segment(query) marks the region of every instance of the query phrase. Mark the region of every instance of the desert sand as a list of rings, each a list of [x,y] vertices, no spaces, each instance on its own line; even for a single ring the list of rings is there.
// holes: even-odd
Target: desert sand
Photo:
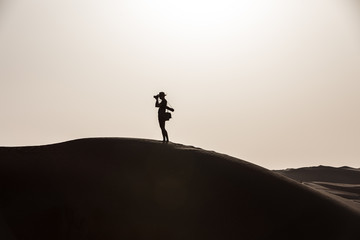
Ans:
[[[360,213],[330,197],[296,181],[245,161],[221,154],[189,146],[171,143],[167,144],[151,140],[116,138],[95,138],[76,140],[52,145],[29,147],[0,147],[0,182],[1,186],[0,207],[0,239],[34,239],[41,240],[72,239],[76,240],[87,239],[107,240],[112,239],[195,239],[199,240],[214,239],[222,240],[233,239],[328,239],[360,239]]]
[[[319,166],[315,167],[307,167],[296,169],[276,170],[275,172],[282,174],[299,182],[311,187],[316,190],[320,192],[333,198],[341,203],[346,205],[351,208],[353,208],[360,213],[360,169],[353,168],[344,166],[344,167],[337,168],[328,166]]]

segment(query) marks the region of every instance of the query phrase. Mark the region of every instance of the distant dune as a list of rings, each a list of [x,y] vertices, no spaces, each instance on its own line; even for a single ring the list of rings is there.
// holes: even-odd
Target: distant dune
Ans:
[[[357,169],[349,167],[342,167],[338,168],[326,166],[318,166],[316,167],[308,167],[296,169],[276,170],[276,172],[293,179],[313,188],[314,189],[333,198],[338,201],[348,206],[356,209],[360,214],[360,169]]]
[[[357,240],[360,235],[360,214],[329,197],[286,177],[263,168],[235,158],[197,148],[175,144],[163,144],[157,141],[134,139],[110,138],[76,140],[58,144],[34,147],[0,147],[0,182],[1,186],[0,207],[0,239],[29,239],[44,240],[69,239],[73,240],[166,239],[190,240],[267,239],[318,239]]]

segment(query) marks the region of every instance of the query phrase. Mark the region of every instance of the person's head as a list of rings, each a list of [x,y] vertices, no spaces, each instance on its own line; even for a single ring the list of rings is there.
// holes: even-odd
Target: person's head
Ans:
[[[159,98],[162,99],[164,99],[166,95],[164,92],[160,92],[159,94]]]

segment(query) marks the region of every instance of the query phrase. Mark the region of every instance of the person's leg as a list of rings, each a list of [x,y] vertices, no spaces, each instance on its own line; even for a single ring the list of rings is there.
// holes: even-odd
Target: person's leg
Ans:
[[[165,128],[165,120],[159,119],[159,123],[162,133],[163,138],[163,142],[168,142],[168,136],[167,132]]]
[[[166,142],[169,142],[168,134],[166,129],[165,128],[165,123],[164,126],[164,135],[165,133]]]

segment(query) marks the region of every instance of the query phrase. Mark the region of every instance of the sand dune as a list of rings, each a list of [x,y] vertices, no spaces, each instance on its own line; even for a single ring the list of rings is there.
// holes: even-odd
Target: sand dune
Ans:
[[[238,159],[193,147],[176,144],[163,144],[157,141],[133,139],[104,138],[102,139],[84,139],[46,146],[28,147],[0,148],[0,182],[1,186],[0,207],[0,238],[5,239],[77,239],[168,239],[339,239],[357,239],[360,235],[360,214],[330,198],[294,181],[268,170]]]
[[[293,179],[313,188],[314,189],[335,199],[351,207],[356,209],[360,214],[360,169],[358,169],[347,167],[342,167],[338,168],[326,166],[319,166],[317,167],[310,167],[295,169],[278,170],[274,172],[276,172]]]
[[[315,167],[307,167],[296,169],[277,170],[276,172],[283,174],[289,177],[298,181],[309,182],[319,181],[328,182],[342,183],[347,184],[360,184],[360,169],[357,169],[349,167],[342,167],[338,168],[326,166],[319,166]]]

